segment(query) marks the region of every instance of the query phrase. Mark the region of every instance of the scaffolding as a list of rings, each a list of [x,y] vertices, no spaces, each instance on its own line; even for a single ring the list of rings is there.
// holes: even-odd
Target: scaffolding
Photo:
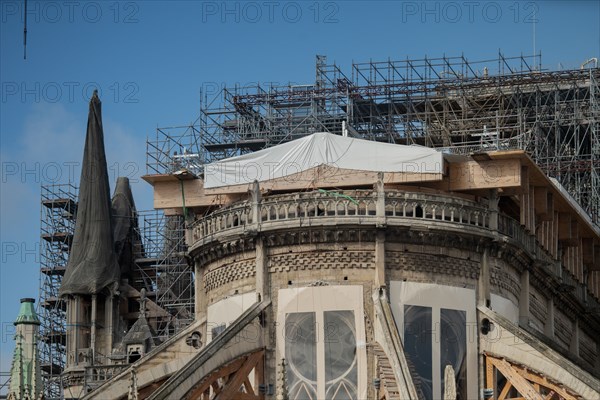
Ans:
[[[146,288],[148,294],[148,298],[155,302],[169,314],[169,318],[159,318],[156,322],[156,331],[158,339],[163,341],[191,323],[194,318],[194,285],[193,269],[188,263],[186,257],[187,247],[185,241],[185,230],[183,216],[167,216],[160,210],[138,211],[139,230],[143,245],[135,254],[135,261],[137,269],[141,272],[144,281],[135,285]]]
[[[7,397],[7,393],[9,389],[10,385],[10,372],[0,372],[0,400],[8,398]]]
[[[541,55],[506,57],[500,53],[496,58],[472,62],[461,56],[413,60],[353,63],[350,74],[345,74],[336,64],[327,64],[325,56],[316,56],[315,82],[305,85],[262,86],[223,88],[215,98],[202,100],[199,119],[187,127],[158,128],[156,138],[148,141],[147,169],[150,174],[172,173],[182,166],[200,175],[204,164],[278,144],[320,131],[341,134],[345,126],[349,135],[365,139],[400,144],[416,144],[436,148],[444,152],[466,154],[495,149],[524,149],[548,176],[555,177],[597,224],[600,217],[600,114],[599,89],[600,69],[593,63],[582,64],[580,69],[552,71],[541,69]]]
[[[41,239],[40,287],[38,313],[41,322],[39,343],[41,366],[46,399],[62,399],[62,385],[61,374],[65,366],[66,324],[66,303],[59,298],[59,291],[67,264],[75,227],[77,204],[77,187],[71,184],[42,185],[41,194]],[[183,217],[177,216],[165,216],[159,209],[148,211],[139,211],[133,224],[135,237],[140,240],[134,240],[134,271],[130,285],[137,290],[145,288],[150,299],[167,312],[168,317],[156,317],[156,338],[163,341],[193,322],[194,312],[193,268],[188,265],[186,258],[185,232]]]
[[[71,184],[52,184],[41,186],[41,229],[40,288],[38,308],[38,314],[41,322],[40,331],[39,353],[46,398],[51,399],[60,399],[62,394],[60,375],[65,367],[66,323],[66,303],[59,298],[59,290],[66,268],[74,232],[77,206],[77,188]]]

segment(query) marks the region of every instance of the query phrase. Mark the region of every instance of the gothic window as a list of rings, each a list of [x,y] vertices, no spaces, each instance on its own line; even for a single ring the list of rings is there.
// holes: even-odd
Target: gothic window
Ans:
[[[363,287],[356,285],[346,286],[316,286],[288,289],[280,289],[278,293],[278,342],[277,349],[278,357],[285,359],[287,388],[290,400],[342,400],[367,398],[367,385],[365,335],[363,312]]]
[[[354,315],[353,311],[326,311],[324,314],[324,324],[325,328],[324,337],[326,392],[326,400],[332,400],[353,399],[357,398],[357,352]]]
[[[415,376],[415,382],[424,399],[428,400],[442,398],[445,390],[445,371],[447,366],[451,366],[454,373],[457,400],[477,398],[477,330],[475,300],[475,293],[473,289],[454,287],[435,284],[398,281],[392,281],[390,285],[391,305],[404,345],[405,354],[410,367]]]
[[[324,319],[320,329],[316,322],[317,313],[313,312],[291,313],[286,316],[285,336],[286,342],[285,351],[288,371],[287,377],[290,399],[297,400],[317,399],[318,387],[318,371],[320,364],[324,370],[324,388],[326,400],[344,400],[357,398],[357,345],[354,312],[349,310],[327,311],[320,313],[319,317]],[[317,338],[322,338],[322,346],[318,346]]]
[[[433,399],[432,374],[432,343],[433,339],[432,330],[432,313],[431,307],[425,307],[410,305],[405,305],[404,310],[404,341],[405,351],[407,355],[408,361],[413,367],[419,381],[415,383],[420,387],[425,399]]]
[[[409,361],[412,365],[418,377],[420,387],[425,399],[434,399],[433,380],[434,354],[439,357],[440,377],[440,390],[443,394],[444,386],[444,371],[447,365],[451,365],[455,373],[458,399],[466,399],[466,379],[466,315],[465,311],[440,308],[439,319],[433,320],[432,308],[412,305],[404,305],[404,330],[405,350]]]
[[[286,316],[285,337],[285,352],[287,360],[287,378],[288,390],[290,394],[290,399],[297,400],[309,400],[317,399],[317,374],[316,351],[316,321],[314,312],[306,312],[304,313],[291,313]]]

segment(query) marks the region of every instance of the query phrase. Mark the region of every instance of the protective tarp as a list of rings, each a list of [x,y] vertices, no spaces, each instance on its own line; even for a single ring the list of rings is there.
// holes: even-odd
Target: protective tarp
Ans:
[[[73,294],[95,294],[115,282],[119,282],[120,274],[118,258],[113,245],[113,231],[111,215],[111,203],[104,143],[101,113],[101,103],[95,91],[90,101],[87,131],[82,165],[76,225],[69,259],[60,290],[60,295]]]
[[[141,250],[141,241],[139,233],[134,200],[128,178],[124,177],[118,177],[114,193],[112,199],[112,215],[114,247],[117,253],[121,274],[131,274],[134,261],[134,254],[136,246]]]
[[[219,161],[205,166],[205,188],[210,188],[250,183],[255,180],[259,182],[291,175],[321,165],[326,165],[342,169],[381,172],[442,173],[443,163],[443,154],[427,147],[396,145],[340,136],[328,133],[316,133],[305,137],[263,150]]]

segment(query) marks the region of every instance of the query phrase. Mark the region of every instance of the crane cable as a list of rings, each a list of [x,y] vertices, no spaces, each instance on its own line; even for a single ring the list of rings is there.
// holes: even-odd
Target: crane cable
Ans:
[[[24,60],[26,60],[26,55],[27,35],[27,0],[24,0],[24,38],[23,36],[24,43],[23,41],[24,47]]]

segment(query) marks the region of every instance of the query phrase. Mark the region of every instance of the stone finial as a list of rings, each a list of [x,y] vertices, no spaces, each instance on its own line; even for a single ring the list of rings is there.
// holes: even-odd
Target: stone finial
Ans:
[[[139,299],[140,307],[140,312],[139,310],[140,316],[145,316],[146,312],[146,304],[147,300],[146,293],[146,289],[144,288],[142,288],[140,292],[140,301]]]
[[[444,373],[444,389],[443,400],[456,400],[457,395],[456,390],[456,380],[454,370],[451,365],[446,365]]]
[[[279,394],[277,397],[278,400],[289,400],[289,397],[287,381],[287,370],[286,365],[285,358],[282,358],[281,365],[280,382],[280,389]]]
[[[137,378],[137,374],[135,368],[132,368],[130,374],[130,381],[128,395],[128,400],[138,400],[138,395]]]

